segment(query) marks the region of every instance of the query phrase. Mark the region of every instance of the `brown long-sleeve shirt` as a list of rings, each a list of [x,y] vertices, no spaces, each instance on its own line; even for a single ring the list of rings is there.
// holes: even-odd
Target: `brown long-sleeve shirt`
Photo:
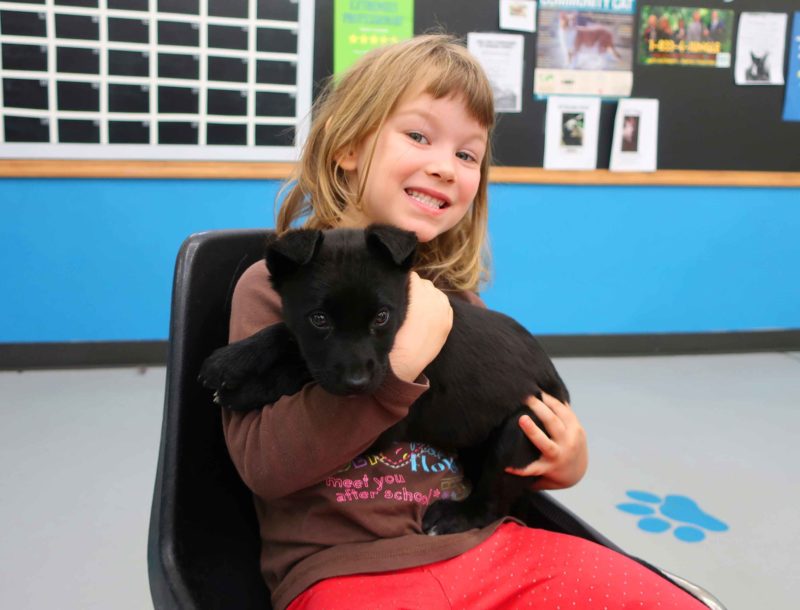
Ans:
[[[375,394],[345,398],[329,394],[314,382],[300,391],[258,411],[244,412],[223,411],[223,426],[229,452],[242,479],[253,492],[262,543],[261,567],[276,610],[283,610],[299,593],[323,578],[358,573],[373,573],[400,569],[452,558],[482,542],[496,529],[498,522],[484,529],[443,536],[423,535],[420,523],[426,506],[437,498],[461,498],[469,492],[454,456],[417,442],[399,443],[378,454],[364,454],[382,432],[406,416],[410,406],[429,386],[424,376],[415,383],[406,383],[390,373]],[[280,298],[270,284],[266,265],[259,261],[242,275],[233,294],[229,341],[240,340],[283,318]],[[464,292],[464,298],[474,303],[482,303],[476,295]]]

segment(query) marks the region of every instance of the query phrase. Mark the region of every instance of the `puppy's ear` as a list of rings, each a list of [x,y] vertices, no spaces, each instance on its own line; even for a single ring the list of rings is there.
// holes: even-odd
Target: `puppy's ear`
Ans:
[[[308,264],[315,256],[323,240],[323,232],[319,230],[301,229],[290,231],[279,237],[272,235],[268,240],[265,259],[272,278],[273,282],[278,283],[302,266]]]
[[[369,248],[384,256],[388,256],[394,264],[404,270],[410,270],[413,263],[418,241],[416,236],[413,232],[402,230],[391,225],[371,225],[365,230],[366,240]]]

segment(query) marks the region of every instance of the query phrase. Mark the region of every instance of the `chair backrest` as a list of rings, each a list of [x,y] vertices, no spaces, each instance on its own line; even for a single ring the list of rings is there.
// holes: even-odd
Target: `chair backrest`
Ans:
[[[173,286],[164,416],[148,543],[148,565],[151,594],[156,608],[260,608],[270,608],[269,594],[259,569],[260,538],[251,494],[241,481],[230,460],[223,440],[219,407],[213,404],[210,393],[196,381],[201,363],[214,349],[227,343],[230,302],[235,283],[246,268],[263,256],[267,232],[263,230],[225,230],[193,234],[183,243],[177,258]]]

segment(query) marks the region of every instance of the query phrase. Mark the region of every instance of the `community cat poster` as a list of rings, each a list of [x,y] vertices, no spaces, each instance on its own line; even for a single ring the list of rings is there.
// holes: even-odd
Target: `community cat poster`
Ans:
[[[556,94],[571,95],[597,95],[605,97],[625,97],[631,94],[633,79],[632,67],[635,14],[635,0],[540,0],[536,64],[534,75],[534,95],[539,97]]]

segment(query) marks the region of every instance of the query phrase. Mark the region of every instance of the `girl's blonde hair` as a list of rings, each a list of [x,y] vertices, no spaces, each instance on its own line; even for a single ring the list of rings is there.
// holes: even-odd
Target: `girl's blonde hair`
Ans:
[[[342,152],[358,147],[370,134],[377,134],[401,97],[408,91],[417,89],[437,99],[459,95],[465,102],[469,115],[487,130],[489,144],[494,123],[493,92],[480,65],[457,38],[443,34],[429,34],[371,51],[336,81],[330,79],[314,106],[314,119],[299,162],[292,178],[279,195],[287,191],[275,224],[279,233],[286,231],[298,220],[305,217],[304,227],[326,229],[338,225],[348,205],[358,207],[373,155],[375,139],[356,193],[348,183],[346,173],[336,162]],[[416,270],[442,288],[459,290],[475,290],[488,276],[487,220],[488,210],[488,171],[491,164],[491,154],[488,146],[481,164],[481,177],[477,193],[469,211],[457,225],[445,233],[419,246]]]

